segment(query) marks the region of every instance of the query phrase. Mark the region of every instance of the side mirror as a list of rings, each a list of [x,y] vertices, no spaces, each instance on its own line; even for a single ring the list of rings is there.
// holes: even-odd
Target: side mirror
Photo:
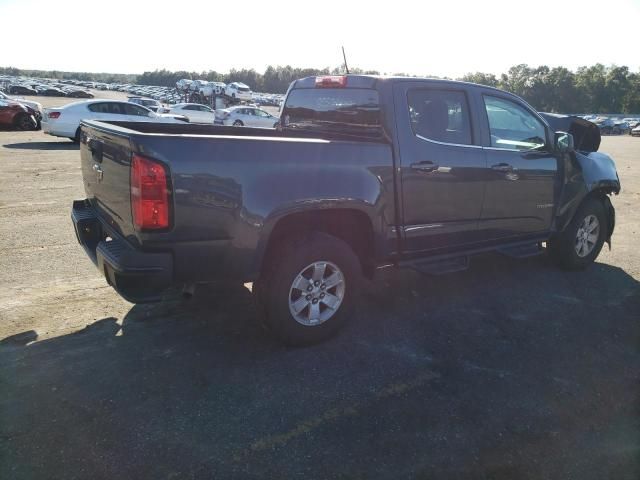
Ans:
[[[562,153],[573,151],[575,148],[573,135],[568,133],[559,131],[560,132],[555,132],[554,138],[555,146],[558,151]]]

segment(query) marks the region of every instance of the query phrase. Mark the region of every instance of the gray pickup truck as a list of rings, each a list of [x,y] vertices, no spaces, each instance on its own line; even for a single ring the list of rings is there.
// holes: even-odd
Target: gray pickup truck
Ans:
[[[167,287],[210,282],[250,282],[267,326],[288,344],[308,344],[328,338],[349,318],[362,276],[370,277],[382,266],[408,267],[433,275],[467,268],[471,255],[492,250],[519,258],[546,252],[563,268],[580,269],[592,263],[613,233],[615,218],[609,195],[621,189],[613,160],[598,151],[600,139],[597,127],[579,118],[539,114],[520,98],[503,91],[479,85],[441,80],[351,75],[303,78],[292,83],[286,97],[278,130],[191,124],[170,124],[82,121],[81,160],[86,199],[73,202],[72,218],[79,241],[113,288],[132,303],[159,300]]]

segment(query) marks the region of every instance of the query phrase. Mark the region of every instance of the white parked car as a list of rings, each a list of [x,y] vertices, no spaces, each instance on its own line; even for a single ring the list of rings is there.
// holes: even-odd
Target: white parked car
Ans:
[[[197,79],[199,80],[193,80],[190,84],[188,89],[194,92],[201,91],[203,87],[204,87],[209,84],[209,82],[205,80],[201,80]]]
[[[80,121],[84,119],[91,120],[151,122],[177,123],[189,121],[186,117],[170,114],[158,114],[142,106],[128,102],[108,100],[103,99],[74,102],[58,108],[46,108],[42,120],[43,133],[51,135],[70,138],[75,141],[79,141],[80,127]]]
[[[215,112],[209,106],[195,103],[180,103],[170,107],[168,113],[179,115],[182,115],[188,118],[190,122],[207,123],[214,123],[215,117]]]
[[[188,79],[181,79],[176,82],[176,88],[181,91],[188,90],[192,82],[192,80]]]
[[[226,84],[219,82],[208,82],[204,85],[199,87],[199,92],[205,97],[210,97],[215,94],[219,96],[223,94],[226,86]]]
[[[212,87],[213,85],[214,93],[217,95],[223,95],[225,91],[226,87],[226,84],[222,82],[211,82]]]
[[[215,123],[219,125],[245,126],[269,128],[275,128],[280,119],[267,112],[258,108],[242,106],[237,106],[224,109],[216,110],[216,118]]]
[[[225,95],[230,98],[239,100],[248,101],[252,100],[252,92],[248,86],[240,82],[233,82],[225,86]]]

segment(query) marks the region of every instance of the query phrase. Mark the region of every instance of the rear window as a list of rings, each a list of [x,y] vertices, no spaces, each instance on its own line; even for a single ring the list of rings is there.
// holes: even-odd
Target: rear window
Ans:
[[[250,90],[250,88],[248,87],[238,87],[238,91],[247,92],[251,91]]]
[[[319,88],[315,89],[298,89],[292,90],[287,98],[282,114],[284,128],[301,130],[320,131],[377,138],[382,136],[380,105],[378,91],[371,89],[339,88]]]

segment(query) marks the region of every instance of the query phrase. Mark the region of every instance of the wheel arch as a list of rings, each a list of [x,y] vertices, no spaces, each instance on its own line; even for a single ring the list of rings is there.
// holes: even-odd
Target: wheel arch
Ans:
[[[259,242],[256,254],[256,271],[262,271],[272,252],[280,244],[282,239],[294,236],[301,236],[314,232],[324,232],[342,240],[350,246],[358,258],[363,272],[368,277],[372,277],[375,269],[376,246],[374,225],[369,214],[357,207],[350,206],[348,207],[317,208],[301,210],[292,212],[268,219],[265,223],[265,232]]]
[[[607,234],[605,241],[611,249],[611,239],[615,226],[615,210],[610,199],[610,194],[619,192],[619,183],[617,188],[605,182],[600,185],[596,188],[586,192],[582,196],[577,198],[565,211],[558,219],[557,226],[557,231],[561,232],[565,230],[581,207],[588,201],[594,198],[601,202],[607,214]]]

